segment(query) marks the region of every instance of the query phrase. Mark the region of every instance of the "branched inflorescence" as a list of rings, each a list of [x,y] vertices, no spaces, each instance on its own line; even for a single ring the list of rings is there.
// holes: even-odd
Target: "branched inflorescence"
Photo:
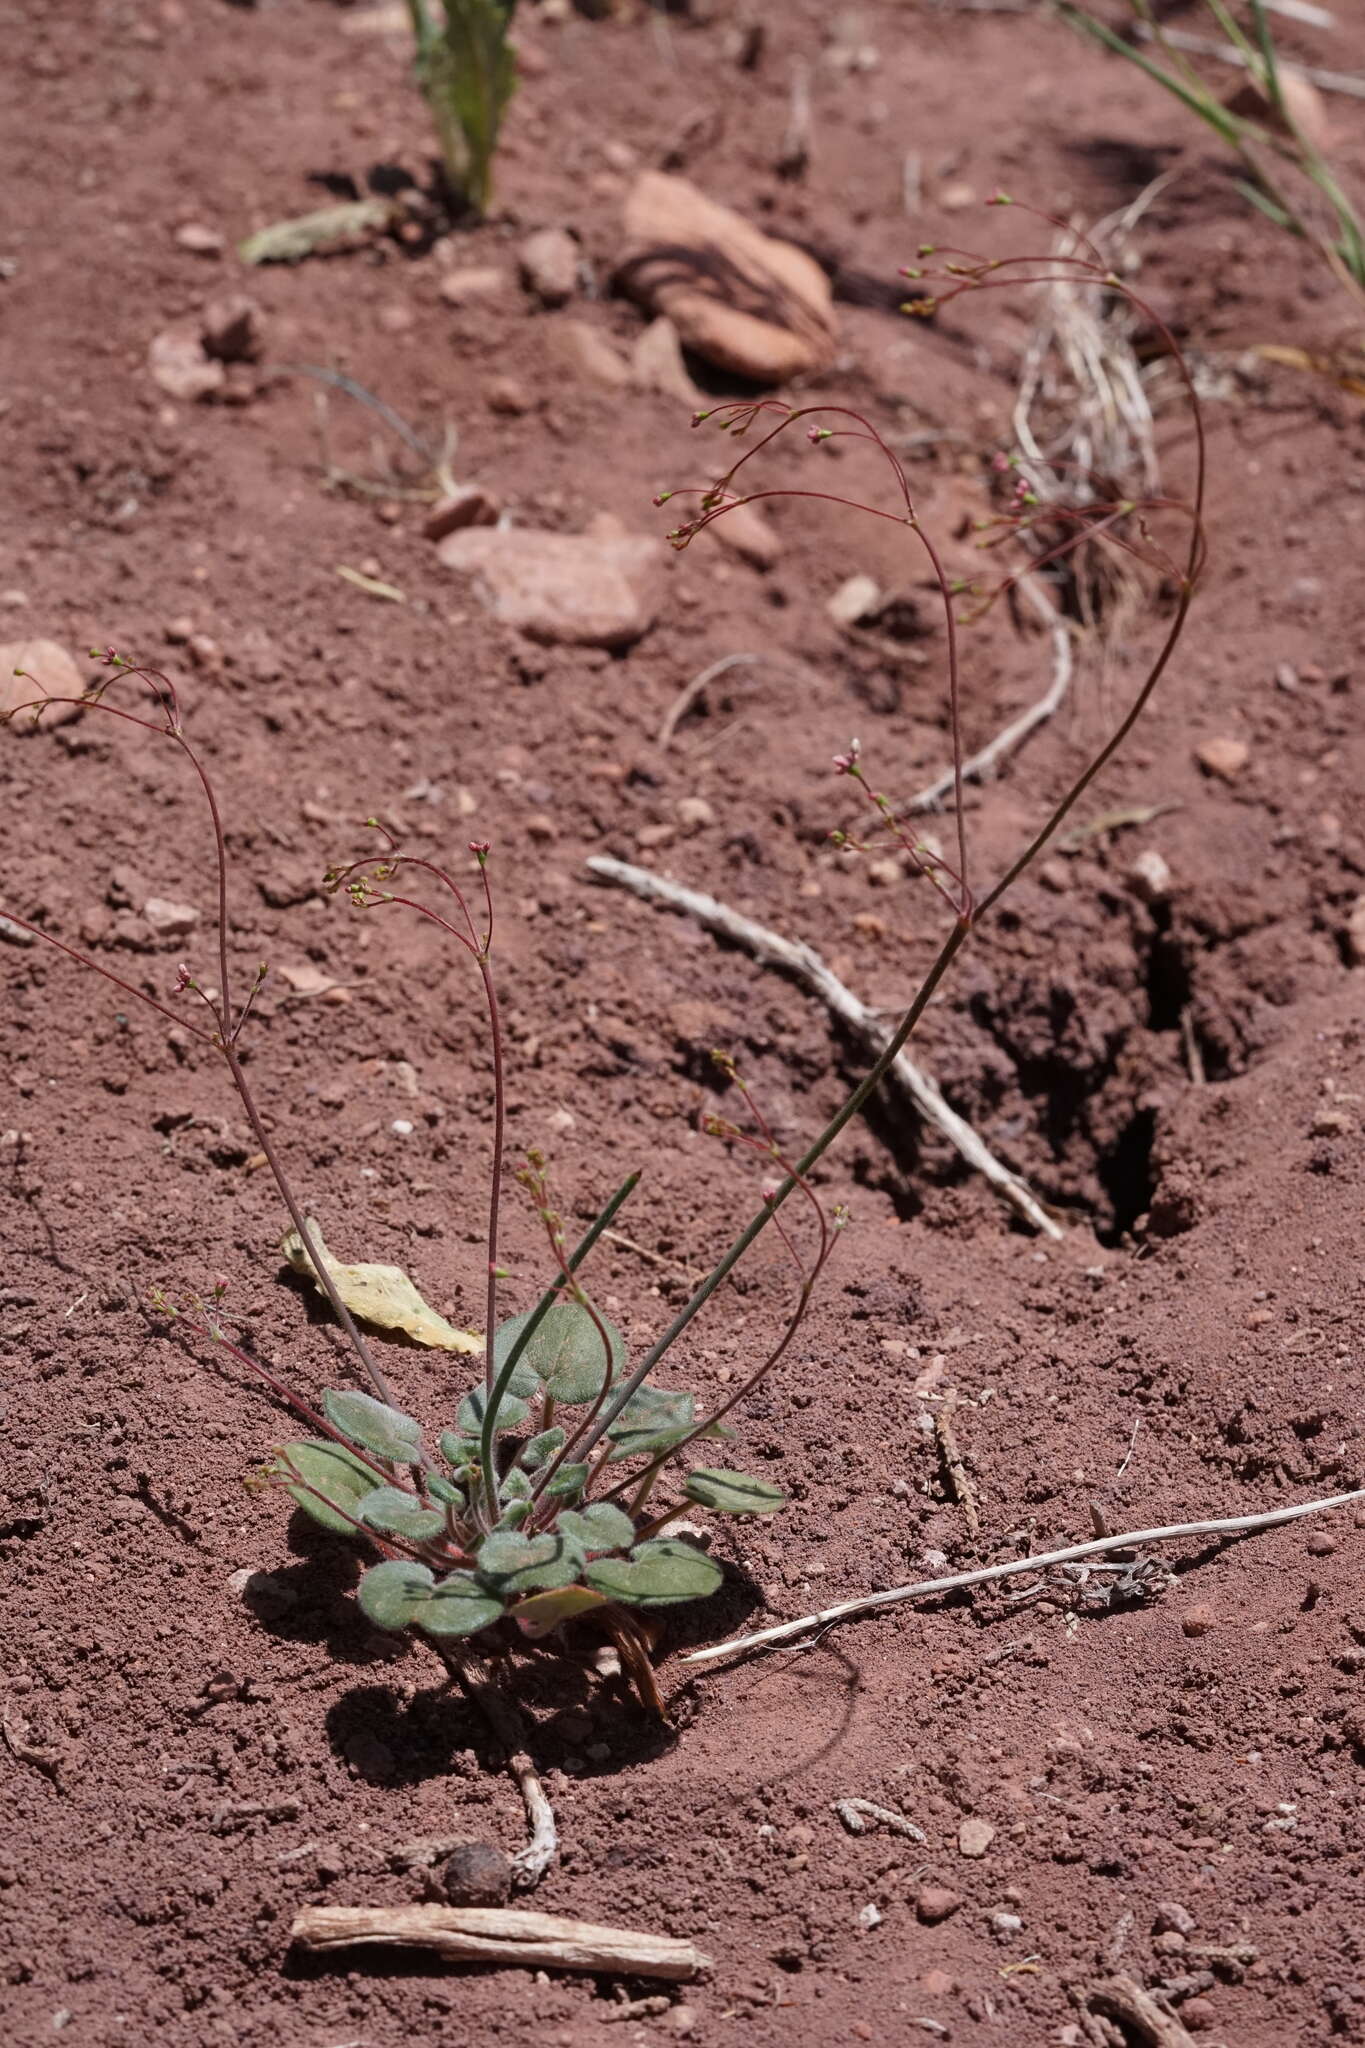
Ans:
[[[867,419],[844,408],[790,408],[775,400],[744,401],[704,415],[733,437],[764,430],[718,479],[696,491],[696,512],[670,536],[678,548],[736,506],[782,494],[818,498],[904,526],[927,557],[946,617],[946,697],[954,765],[952,858],[925,841],[867,779],[856,741],[834,766],[858,788],[887,839],[936,890],[950,917],[937,955],[878,1060],[802,1154],[784,1147],[730,1054],[716,1054],[740,1111],[702,1120],[709,1133],[761,1162],[765,1177],[759,1209],[638,1362],[592,1296],[581,1268],[638,1183],[632,1173],[571,1249],[540,1153],[529,1153],[514,1177],[544,1231],[550,1274],[535,1304],[501,1321],[500,1210],[507,1175],[505,1043],[493,963],[495,920],[488,842],[471,842],[467,873],[403,852],[381,825],[380,855],[331,868],[326,885],[361,910],[400,908],[430,921],[470,957],[484,995],[493,1077],[492,1146],[487,1206],[485,1364],[432,1448],[422,1424],[398,1407],[338,1290],[260,1113],[238,1049],[267,970],[257,969],[240,1004],[234,997],[228,856],[217,796],[203,761],[186,736],[172,683],[106,650],[104,680],[81,700],[37,698],[14,716],[73,700],[169,742],[188,763],[208,809],[217,881],[216,988],[182,967],[174,991],[200,1007],[194,1022],[40,927],[10,913],[13,923],[95,971],[211,1048],[224,1062],[305,1252],[370,1389],[329,1388],[311,1400],[256,1358],[224,1325],[221,1282],[200,1297],[156,1303],[265,1382],[314,1434],[278,1448],[252,1484],[283,1489],[313,1519],[378,1553],[359,1585],[359,1604],[375,1624],[450,1641],[512,1621],[533,1641],[587,1615],[613,1635],[641,1695],[658,1704],[643,1636],[631,1610],[666,1609],[717,1591],[721,1565],[670,1525],[692,1504],[730,1515],[770,1514],[784,1502],[779,1487],[741,1472],[689,1463],[701,1440],[731,1436],[727,1417],[784,1359],[847,1219],[820,1199],[812,1170],[887,1074],[969,936],[1050,838],[1144,710],[1180,638],[1202,560],[1203,438],[1197,399],[1186,375],[1195,428],[1195,477],[1190,501],[1109,502],[1089,492],[1073,507],[1040,501],[1011,457],[996,465],[1010,493],[985,542],[1027,536],[1035,570],[1096,539],[1126,550],[1166,580],[1174,602],[1157,654],[1117,726],[1054,805],[1046,823],[997,878],[982,885],[974,873],[962,787],[960,597],[985,602],[1010,586],[1007,576],[988,595],[953,582],[919,518],[904,464]],[[693,1393],[655,1387],[652,1374],[762,1232],[774,1228],[795,1273],[795,1295],[777,1338],[723,1403],[701,1416]],[[747,488],[751,459],[797,426],[816,449],[841,436],[872,444],[896,488],[893,509],[861,504],[830,491]],[[1126,293],[1095,256],[989,259],[954,250],[937,275],[938,303],[968,292],[1047,282],[1063,267]],[[1151,516],[1176,510],[1189,518],[1188,553],[1175,561],[1151,538]],[[110,700],[112,685],[135,689],[134,707]]]

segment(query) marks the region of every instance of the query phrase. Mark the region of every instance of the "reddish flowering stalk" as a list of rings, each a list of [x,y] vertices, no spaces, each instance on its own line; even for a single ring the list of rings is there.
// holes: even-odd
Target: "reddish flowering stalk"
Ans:
[[[381,1399],[389,1400],[389,1388],[326,1268],[281,1159],[264,1122],[238,1053],[239,1039],[267,970],[260,966],[242,1008],[234,1014],[230,952],[229,863],[224,830],[214,785],[200,756],[187,739],[175,687],[163,673],[129,663],[112,647],[91,653],[111,673],[82,697],[42,695],[10,711],[8,719],[31,713],[36,724],[48,707],[67,703],[91,710],[172,742],[193,771],[209,813],[216,877],[218,991],[210,995],[183,966],[177,974],[176,991],[197,995],[210,1014],[210,1028],[192,1024],[94,958],[9,911],[10,921],[115,985],[220,1054],[305,1252],[359,1363]],[[143,684],[161,717],[149,719],[105,700],[112,685],[127,681]]]

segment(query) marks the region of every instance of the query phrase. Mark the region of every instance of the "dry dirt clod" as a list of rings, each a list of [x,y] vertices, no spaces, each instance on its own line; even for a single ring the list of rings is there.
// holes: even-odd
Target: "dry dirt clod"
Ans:
[[[432,542],[441,540],[448,534],[467,527],[496,525],[502,505],[494,493],[479,485],[463,485],[452,493],[438,500],[425,519],[423,530],[425,537]]]
[[[1182,1617],[1181,1625],[1183,1633],[1190,1638],[1202,1637],[1215,1627],[1215,1616],[1211,1607],[1205,1604],[1197,1604],[1187,1610]]]
[[[933,1886],[922,1886],[915,1895],[914,1905],[917,1916],[921,1922],[927,1925],[937,1925],[949,1918],[961,1908],[964,1902],[963,1896],[945,1887]]]
[[[171,397],[183,403],[191,403],[222,391],[226,381],[226,371],[222,362],[211,359],[206,352],[197,323],[185,323],[156,335],[148,347],[148,364],[154,383]]]
[[[1173,1931],[1187,1937],[1195,1932],[1197,1924],[1195,1917],[1183,1904],[1175,1901],[1160,1901],[1157,1905],[1153,1921],[1153,1931],[1158,1934]]]
[[[979,1817],[969,1816],[961,1822],[958,1833],[958,1847],[962,1856],[971,1859],[978,1859],[985,1856],[995,1838],[996,1830],[993,1825]]]
[[[504,1906],[511,1897],[513,1872],[509,1857],[494,1845],[479,1840],[459,1843],[452,1851],[441,1874],[445,1893],[452,1904],[468,1906]]]

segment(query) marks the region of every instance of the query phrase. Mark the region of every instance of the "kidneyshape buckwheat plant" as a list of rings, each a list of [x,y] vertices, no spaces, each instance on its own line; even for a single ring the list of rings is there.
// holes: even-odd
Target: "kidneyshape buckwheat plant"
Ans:
[[[978,885],[962,800],[958,598],[918,517],[905,468],[867,419],[838,407],[792,409],[770,400],[723,407],[708,417],[731,437],[762,428],[749,450],[697,494],[696,514],[670,536],[680,548],[731,507],[778,493],[745,487],[751,458],[793,427],[816,448],[839,435],[870,441],[885,459],[897,496],[891,508],[853,504],[828,491],[801,491],[901,524],[928,555],[947,624],[947,691],[956,785],[953,858],[929,848],[868,779],[856,744],[834,765],[866,797],[876,825],[934,887],[949,920],[938,954],[879,1059],[799,1158],[784,1150],[732,1060],[717,1054],[740,1107],[734,1120],[710,1115],[704,1127],[759,1159],[766,1179],[757,1212],[641,1358],[632,1361],[622,1334],[595,1304],[582,1275],[592,1249],[637,1186],[632,1174],[572,1247],[551,1198],[546,1160],[532,1152],[511,1174],[505,1158],[505,1044],[494,969],[495,906],[489,844],[474,842],[460,871],[404,852],[387,834],[379,856],[331,869],[326,882],[358,910],[397,909],[429,919],[468,958],[483,993],[493,1070],[492,1149],[487,1202],[486,1342],[482,1375],[429,1427],[399,1407],[337,1288],[261,1114],[238,1048],[267,970],[257,968],[240,1003],[231,940],[229,857],[214,784],[185,732],[173,684],[107,650],[104,679],[81,700],[38,699],[21,710],[39,718],[46,703],[75,701],[168,741],[188,762],[208,808],[218,877],[216,988],[181,968],[175,992],[198,1006],[189,1018],[34,923],[7,911],[14,922],[188,1031],[222,1058],[313,1270],[330,1301],[366,1384],[305,1395],[256,1358],[225,1326],[221,1284],[209,1295],[157,1303],[264,1381],[310,1433],[276,1448],[249,1484],[284,1493],[324,1528],[355,1540],[371,1559],[357,1593],[366,1616],[381,1629],[415,1630],[442,1646],[473,1637],[556,1646],[566,1625],[587,1621],[611,1637],[642,1700],[662,1712],[642,1616],[705,1598],[722,1585],[722,1566],[673,1525],[692,1507],[724,1515],[770,1515],[785,1498],[769,1481],[709,1461],[732,1413],[781,1361],[802,1321],[845,1219],[824,1207],[810,1173],[880,1082],[968,939],[1042,848],[1139,718],[1179,642],[1202,561],[1203,439],[1197,400],[1186,379],[1194,423],[1194,483],[1190,502],[1110,503],[1086,491],[1072,507],[1031,493],[1025,466],[1013,465],[982,545],[1027,533],[1034,574],[1087,539],[1117,545],[1163,577],[1171,608],[1157,653],[1117,726],[1001,877]],[[777,1231],[796,1274],[793,1299],[781,1333],[725,1401],[703,1415],[692,1392],[656,1386],[654,1372],[760,1234]],[[1078,274],[1119,293],[1128,290],[1086,253],[995,260],[951,250],[933,277],[940,299]],[[544,1228],[548,1279],[538,1297],[506,1314],[509,1277],[499,1262],[500,1214],[512,1178]],[[1188,549],[1174,560],[1151,531],[1168,514],[1188,521]],[[1009,589],[1007,576],[973,607]]]

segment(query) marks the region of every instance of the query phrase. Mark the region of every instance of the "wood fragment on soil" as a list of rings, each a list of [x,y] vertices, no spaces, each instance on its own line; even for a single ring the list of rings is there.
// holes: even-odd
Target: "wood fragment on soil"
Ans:
[[[1198,2048],[1196,2041],[1177,2016],[1163,2009],[1152,1995],[1127,1976],[1117,1976],[1102,1983],[1072,1990],[1073,1999],[1081,2013],[1096,2013],[1116,2021],[1147,2048]]]
[[[761,964],[780,967],[823,1000],[830,1012],[878,1054],[892,1035],[881,1018],[840,981],[816,951],[802,941],[789,940],[753,922],[712,897],[646,870],[607,856],[591,856],[586,864],[592,873],[645,899],[684,911],[708,929],[744,948]],[[994,1157],[974,1129],[949,1106],[934,1080],[902,1050],[886,1076],[900,1086],[925,1121],[935,1126],[959,1152],[1033,1227],[1056,1241],[1064,1234],[1024,1182]]]
[[[957,1442],[953,1421],[956,1403],[950,1400],[935,1410],[933,1416],[935,1433],[953,1497],[962,1510],[970,1536],[975,1540],[979,1536],[980,1524],[974,1491]]]
[[[307,1907],[298,1914],[290,1931],[292,1944],[319,1954],[361,1945],[427,1949],[450,1962],[507,1965],[657,1978],[669,1982],[689,1982],[711,1969],[711,1959],[688,1940],[506,1908],[412,1905],[395,1907]]]

